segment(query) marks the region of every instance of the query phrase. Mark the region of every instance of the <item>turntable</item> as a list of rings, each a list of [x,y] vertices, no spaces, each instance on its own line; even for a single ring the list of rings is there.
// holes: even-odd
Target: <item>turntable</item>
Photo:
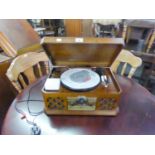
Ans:
[[[111,65],[117,56],[120,52],[123,46],[123,40],[119,38],[84,38],[64,37],[60,38],[54,37],[46,37],[42,39],[42,44],[53,65],[49,76],[46,81],[42,90],[45,106],[45,111],[47,114],[58,115],[109,115],[113,116],[117,114],[119,110],[119,101],[121,93],[121,90],[110,68]]]

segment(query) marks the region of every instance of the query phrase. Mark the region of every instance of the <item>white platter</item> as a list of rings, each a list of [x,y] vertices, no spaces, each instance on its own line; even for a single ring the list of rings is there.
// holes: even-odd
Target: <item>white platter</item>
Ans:
[[[100,82],[100,76],[95,72],[90,69],[78,68],[74,68],[76,69],[70,69],[68,70],[63,73],[62,74],[60,78],[62,84],[68,88],[72,90],[78,90],[76,91],[85,90],[91,89],[97,86]]]

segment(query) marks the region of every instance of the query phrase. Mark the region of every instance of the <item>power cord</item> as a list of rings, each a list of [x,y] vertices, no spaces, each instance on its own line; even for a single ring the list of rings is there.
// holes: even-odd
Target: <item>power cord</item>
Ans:
[[[31,87],[28,93],[28,97],[27,102],[26,101],[28,111],[31,116],[37,116],[43,113],[45,111],[41,110],[40,112],[33,112],[30,110],[29,103],[31,101],[32,101],[36,102],[34,101],[43,102],[43,100],[34,100],[30,99],[30,96],[31,92],[33,89],[34,88],[37,86],[40,86],[38,85],[42,84],[42,80],[40,81]]]
[[[39,126],[38,128],[38,126],[34,121],[36,117],[42,114],[44,111],[42,110],[38,112],[32,112],[30,109],[29,102],[43,102],[43,100],[39,100],[31,99],[30,98],[31,91],[34,90],[32,89],[41,84],[42,84],[42,80],[40,81],[30,88],[29,93],[28,91],[28,96],[27,100],[25,100],[17,101],[15,104],[15,110],[22,115],[21,119],[25,119],[28,124],[32,125],[31,132],[31,134],[36,135],[37,135],[41,134],[41,130]],[[30,121],[27,117],[26,113],[21,109],[20,110],[17,106],[17,103],[24,103],[22,102],[26,102],[27,108],[28,111],[31,116],[35,116],[35,118],[34,117],[33,121]]]

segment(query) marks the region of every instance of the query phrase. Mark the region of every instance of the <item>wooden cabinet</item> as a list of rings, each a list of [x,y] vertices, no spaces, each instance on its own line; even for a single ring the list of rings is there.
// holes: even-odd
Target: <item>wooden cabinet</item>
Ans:
[[[74,36],[82,36],[82,20],[78,19],[68,19],[66,20],[65,21],[66,35],[69,36],[73,37]]]
[[[65,21],[66,35],[72,37],[91,37],[92,35],[92,20],[90,19],[66,19]]]

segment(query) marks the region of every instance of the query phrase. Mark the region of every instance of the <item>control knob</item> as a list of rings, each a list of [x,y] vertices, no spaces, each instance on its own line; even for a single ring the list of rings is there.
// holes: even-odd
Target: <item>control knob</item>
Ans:
[[[79,104],[83,105],[84,104],[88,103],[88,101],[87,97],[83,96],[79,96],[76,100],[76,103]]]

